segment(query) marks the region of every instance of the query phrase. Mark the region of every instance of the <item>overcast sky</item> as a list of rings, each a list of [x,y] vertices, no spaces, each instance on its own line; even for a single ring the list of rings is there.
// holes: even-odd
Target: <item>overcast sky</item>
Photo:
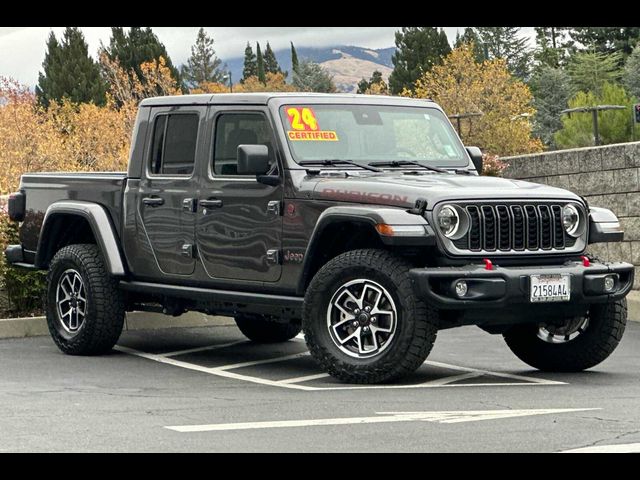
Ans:
[[[296,46],[304,47],[340,45],[353,45],[370,48],[382,48],[394,46],[394,33],[401,27],[205,27],[209,34],[214,37],[216,54],[224,60],[242,56],[247,41],[259,41],[263,46],[268,40],[274,49],[287,48],[292,40]],[[34,86],[37,82],[38,75],[45,53],[45,45],[48,34],[52,29],[59,39],[65,27],[0,27],[0,76],[10,76],[30,86]],[[190,53],[190,47],[194,43],[199,27],[151,27],[165,45],[175,65],[184,64]],[[89,46],[90,53],[95,57],[101,42],[108,44],[110,36],[110,27],[81,27]],[[444,27],[451,43],[455,38],[457,30],[463,31],[464,27]],[[523,32],[529,34],[533,29],[525,28]]]

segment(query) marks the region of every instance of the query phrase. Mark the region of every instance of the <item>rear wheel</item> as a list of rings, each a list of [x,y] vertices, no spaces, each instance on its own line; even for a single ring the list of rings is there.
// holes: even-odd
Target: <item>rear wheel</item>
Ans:
[[[572,318],[559,322],[515,326],[504,334],[507,345],[522,361],[539,370],[555,372],[576,372],[594,367],[610,356],[620,342],[625,329],[627,317],[627,307],[626,298],[614,302],[592,305],[585,316]]]
[[[301,325],[299,321],[293,321],[284,323],[275,321],[265,316],[244,314],[235,317],[236,324],[243,334],[249,339],[258,343],[278,343],[287,341],[293,338],[299,334],[301,330]]]
[[[107,271],[101,252],[97,245],[72,245],[62,248],[51,261],[47,279],[46,307],[47,323],[51,336],[60,350],[69,355],[98,355],[110,351],[117,341],[122,331],[125,312],[122,295],[117,286],[117,282]]]
[[[383,250],[355,250],[340,255],[326,264],[314,277],[306,293],[303,312],[303,325],[306,341],[312,355],[324,370],[336,378],[346,382],[368,384],[392,381],[415,371],[426,359],[435,341],[437,330],[438,313],[415,296],[409,273],[411,267],[406,261]]]

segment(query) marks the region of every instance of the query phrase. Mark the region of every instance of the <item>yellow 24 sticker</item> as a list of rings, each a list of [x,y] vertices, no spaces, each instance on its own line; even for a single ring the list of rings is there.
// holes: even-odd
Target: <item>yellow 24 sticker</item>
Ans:
[[[286,109],[290,124],[293,130],[300,131],[315,131],[319,130],[319,126],[313,110],[308,107],[290,107]]]

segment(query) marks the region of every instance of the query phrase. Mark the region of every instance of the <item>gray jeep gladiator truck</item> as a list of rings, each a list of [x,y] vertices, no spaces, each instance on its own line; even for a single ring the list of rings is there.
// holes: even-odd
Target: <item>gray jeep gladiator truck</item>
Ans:
[[[633,284],[633,266],[626,263],[603,263],[585,254],[590,243],[622,241],[623,232],[615,215],[566,190],[514,180],[481,176],[482,154],[476,147],[465,148],[442,109],[431,101],[375,96],[264,93],[184,96],[147,99],[139,106],[127,173],[23,174],[19,190],[9,200],[10,218],[21,223],[19,245],[10,246],[5,253],[10,264],[49,271],[45,313],[52,338],[63,353],[92,356],[109,351],[119,339],[126,311],[158,311],[177,316],[189,310],[233,316],[242,332],[255,342],[283,342],[296,336],[303,329],[310,352],[325,371],[345,382],[372,383],[392,381],[417,369],[427,359],[438,330],[473,324],[492,334],[502,334],[509,348],[527,364],[545,371],[580,371],[597,365],[611,354],[622,336],[626,321],[626,296]]]

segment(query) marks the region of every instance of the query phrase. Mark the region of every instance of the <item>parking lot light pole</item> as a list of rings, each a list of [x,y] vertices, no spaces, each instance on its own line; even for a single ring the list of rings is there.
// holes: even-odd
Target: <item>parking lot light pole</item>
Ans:
[[[617,105],[596,105],[598,106],[586,107],[582,107],[562,110],[560,114],[566,114],[570,116],[573,113],[582,113],[591,112],[593,120],[593,125],[594,141],[596,147],[600,145],[598,111],[615,110],[623,110],[628,107]]]
[[[231,72],[228,72],[228,74],[226,74],[222,77],[224,81],[228,80],[229,81],[229,85],[230,93],[234,93],[233,92],[232,75]]]

